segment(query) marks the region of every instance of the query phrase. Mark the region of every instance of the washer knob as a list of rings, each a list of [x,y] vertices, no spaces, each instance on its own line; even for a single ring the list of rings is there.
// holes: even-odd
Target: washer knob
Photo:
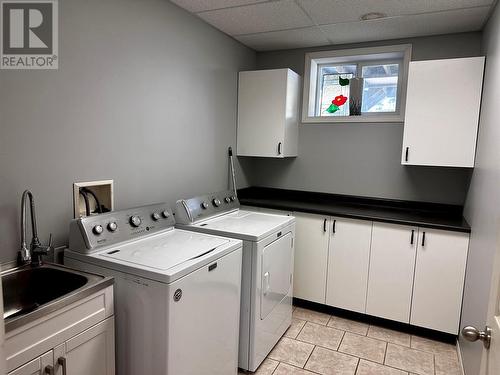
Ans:
[[[205,201],[201,203],[202,210],[203,209],[207,209],[209,206],[208,202]]]
[[[230,197],[230,198],[233,203],[236,199],[236,196],[234,195]]]
[[[151,216],[153,217],[151,218],[155,221],[158,221],[160,218],[160,214],[157,212],[153,212]]]
[[[99,235],[103,233],[103,229],[102,225],[98,225],[100,224],[93,226],[93,232],[95,235]]]
[[[108,230],[112,232],[116,231],[117,229],[117,223],[115,222],[109,222],[107,226]]]
[[[225,197],[225,199],[224,199],[226,203],[230,203],[231,202],[231,198],[229,197]]]
[[[168,210],[164,210],[162,213],[163,218],[167,219],[168,218],[170,217],[170,212],[169,214]]]
[[[142,221],[141,220],[139,216],[135,215],[134,215],[130,217],[130,224],[134,227],[139,227]]]
[[[221,203],[221,202],[218,198],[214,198],[212,202],[215,207],[219,207]]]

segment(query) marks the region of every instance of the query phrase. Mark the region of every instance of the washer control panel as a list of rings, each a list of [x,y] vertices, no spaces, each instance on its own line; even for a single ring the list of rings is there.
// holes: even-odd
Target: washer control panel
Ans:
[[[219,215],[223,213],[239,209],[240,205],[239,201],[233,190],[224,191],[177,201],[175,213],[176,217],[176,222],[182,224],[188,224]]]
[[[144,236],[166,229],[171,228],[175,225],[175,220],[171,210],[166,203],[155,204],[90,216],[73,220],[70,225],[69,249],[75,251],[88,253],[102,247]]]

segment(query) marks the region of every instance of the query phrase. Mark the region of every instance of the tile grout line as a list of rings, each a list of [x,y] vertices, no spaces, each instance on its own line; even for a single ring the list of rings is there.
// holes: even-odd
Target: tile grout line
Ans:
[[[387,357],[388,342],[386,342],[385,345],[384,356],[382,364],[385,365],[386,355]]]
[[[308,322],[307,320],[306,320],[302,327],[299,331],[295,337],[296,340],[300,334],[303,330]]]
[[[358,370],[361,359],[362,358],[358,358],[357,365],[356,363],[356,368],[354,372],[354,375],[356,375],[356,374]]]
[[[407,370],[392,366],[392,365],[381,364],[372,360],[363,358],[359,358],[362,359],[364,359],[363,360],[377,365],[381,365],[388,368],[400,371],[403,372],[410,373],[412,372],[408,371]]]
[[[305,367],[316,347],[316,345],[315,345],[309,354],[309,355],[306,361],[305,360],[303,367],[302,365],[302,369],[305,369]]]

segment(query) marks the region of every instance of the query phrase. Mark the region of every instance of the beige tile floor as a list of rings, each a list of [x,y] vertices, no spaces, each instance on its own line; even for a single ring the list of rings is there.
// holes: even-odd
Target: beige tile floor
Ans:
[[[255,375],[356,375],[462,375],[455,346],[404,333],[296,307],[294,310],[292,326],[288,330],[256,372]]]

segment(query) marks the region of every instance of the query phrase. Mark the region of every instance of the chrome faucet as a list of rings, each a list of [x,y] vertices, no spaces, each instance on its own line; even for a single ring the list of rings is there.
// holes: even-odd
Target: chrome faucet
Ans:
[[[35,206],[33,196],[30,190],[24,190],[21,201],[21,248],[19,252],[20,263],[25,264],[31,263],[33,265],[41,265],[42,261],[41,256],[48,254],[49,251],[53,249],[52,244],[52,234],[50,234],[48,245],[42,245],[38,238],[36,221]],[[26,202],[28,197],[30,201],[30,208],[32,231],[32,238],[29,250],[26,243]]]

